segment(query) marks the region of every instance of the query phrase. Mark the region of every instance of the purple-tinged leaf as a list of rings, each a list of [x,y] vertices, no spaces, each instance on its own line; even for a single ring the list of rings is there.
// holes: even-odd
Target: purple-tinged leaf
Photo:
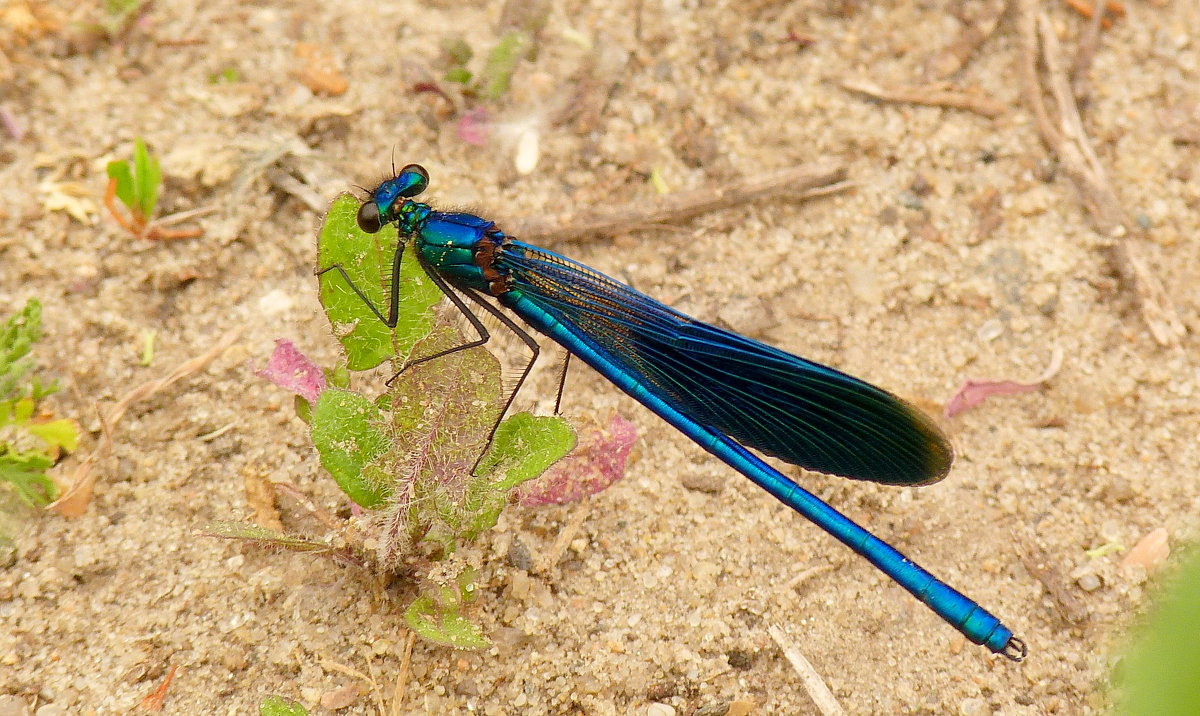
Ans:
[[[1061,348],[1055,346],[1050,363],[1042,375],[1033,381],[1028,383],[1010,380],[988,380],[966,379],[946,404],[944,411],[946,417],[950,418],[978,406],[989,397],[996,395],[1006,395],[1032,392],[1042,389],[1048,381],[1054,377],[1061,367],[1063,356]]]
[[[638,436],[636,426],[614,411],[606,428],[596,430],[586,439],[581,441],[578,448],[532,483],[518,490],[520,504],[527,506],[549,504],[563,504],[576,501],[605,490],[625,475],[628,457]]]
[[[489,112],[482,107],[465,112],[458,122],[456,127],[458,136],[462,141],[475,146],[485,146],[491,129]]]
[[[299,395],[311,403],[315,403],[319,395],[326,388],[326,379],[322,370],[296,348],[291,341],[277,338],[275,347],[266,367],[256,372],[258,376]]]

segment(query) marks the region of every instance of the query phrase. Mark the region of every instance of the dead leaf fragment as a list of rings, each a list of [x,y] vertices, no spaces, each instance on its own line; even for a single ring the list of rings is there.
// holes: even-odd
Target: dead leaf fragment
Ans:
[[[1165,528],[1159,527],[1144,535],[1122,560],[1122,566],[1140,565],[1148,574],[1164,563],[1170,554],[1169,533]]]
[[[295,53],[297,58],[301,60],[301,65],[297,72],[298,77],[302,83],[315,93],[338,97],[348,90],[348,82],[338,69],[332,53],[326,48],[310,43],[297,43]]]

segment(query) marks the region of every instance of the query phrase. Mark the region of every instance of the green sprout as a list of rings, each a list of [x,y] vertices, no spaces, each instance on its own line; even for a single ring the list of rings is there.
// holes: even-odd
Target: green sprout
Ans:
[[[143,140],[138,137],[135,141],[133,161],[120,160],[110,162],[107,166],[109,181],[104,201],[106,207],[117,222],[126,230],[138,238],[155,239],[172,239],[193,238],[201,235],[202,231],[198,229],[168,229],[164,227],[179,216],[154,219],[163,177],[158,159],[150,154]],[[118,210],[114,199],[119,200],[126,208],[127,217]]]
[[[260,716],[308,716],[308,711],[301,705],[297,703],[288,701],[281,697],[272,695],[264,698],[260,705]]]

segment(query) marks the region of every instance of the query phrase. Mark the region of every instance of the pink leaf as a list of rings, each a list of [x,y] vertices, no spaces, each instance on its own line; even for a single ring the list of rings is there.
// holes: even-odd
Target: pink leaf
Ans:
[[[488,112],[480,107],[464,113],[457,123],[457,136],[466,143],[481,147],[486,145],[490,127],[490,120]]]
[[[946,417],[951,418],[979,405],[990,396],[1015,394],[1036,391],[1042,388],[1061,368],[1063,353],[1060,347],[1056,346],[1047,369],[1035,380],[1027,383],[1010,380],[985,380],[969,379],[964,382],[946,404],[944,411]]]
[[[258,376],[300,395],[311,403],[315,403],[319,394],[326,388],[326,377],[318,366],[300,352],[291,341],[277,338],[275,347],[266,367],[256,372]]]
[[[603,491],[624,476],[629,455],[638,435],[634,424],[614,412],[606,429],[598,429],[573,452],[532,483],[518,489],[518,501],[525,506],[570,503]]]

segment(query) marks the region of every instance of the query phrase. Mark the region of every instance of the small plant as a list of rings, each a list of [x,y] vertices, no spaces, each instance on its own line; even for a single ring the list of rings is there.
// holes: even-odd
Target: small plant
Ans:
[[[468,342],[453,322],[434,309],[443,296],[409,251],[401,264],[399,318],[393,330],[380,320],[337,272],[329,271],[320,277],[320,297],[334,332],[346,352],[345,364],[324,371],[281,340],[263,376],[296,393],[297,413],[307,421],[322,465],[333,477],[343,492],[366,512],[346,534],[370,534],[370,541],[347,538],[348,548],[334,548],[320,541],[246,526],[218,525],[210,530],[221,536],[248,539],[288,550],[324,552],[343,560],[413,577],[419,590],[404,615],[415,632],[434,642],[459,648],[479,648],[489,644],[481,631],[463,612],[476,596],[476,574],[456,554],[495,524],[501,511],[515,496],[514,489],[541,475],[575,446],[575,433],[563,418],[517,413],[496,424],[506,401],[499,360],[480,346],[405,367],[407,363]],[[394,232],[364,233],[356,225],[357,200],[346,194],[334,201],[318,238],[319,266],[338,264],[376,306],[387,311],[392,259],[398,238]],[[375,397],[350,389],[349,373],[370,370],[386,362],[399,374],[386,391]],[[357,544],[365,542],[375,545],[369,553]]]
[[[45,384],[33,374],[33,358],[29,355],[34,343],[41,337],[41,305],[35,300],[29,300],[23,310],[0,325],[0,483],[5,483],[27,506],[44,507],[58,496],[58,489],[46,472],[58,459],[62,451],[72,451],[77,447],[79,427],[71,419],[56,419],[40,410],[43,399],[57,391],[58,387],[55,381]]]
[[[264,698],[260,705],[260,716],[308,716],[308,711],[298,703],[290,702],[278,696],[269,696]]]
[[[120,160],[110,162],[106,168],[109,181],[104,201],[106,207],[117,222],[126,230],[138,238],[155,239],[171,239],[194,238],[204,233],[199,229],[168,229],[165,225],[181,217],[173,216],[154,219],[163,177],[158,159],[149,153],[143,140],[138,137],[135,141],[133,162]],[[126,208],[127,217],[117,209],[114,199],[119,200]]]

